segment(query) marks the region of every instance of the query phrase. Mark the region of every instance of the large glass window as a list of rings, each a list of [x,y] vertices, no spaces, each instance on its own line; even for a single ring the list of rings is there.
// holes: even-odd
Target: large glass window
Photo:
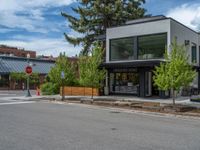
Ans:
[[[134,59],[134,51],[133,53],[134,45],[134,38],[132,37],[130,38],[114,39],[113,38],[110,42],[110,60],[114,61],[119,60],[130,60]]]
[[[156,35],[152,35],[142,36],[138,37],[138,59],[152,59],[163,58],[164,56],[165,51],[167,43],[167,34],[158,34]]]
[[[132,94],[136,94],[136,95],[138,94],[139,86],[139,74],[136,72],[117,72],[115,73],[110,73],[110,84],[109,82],[110,88],[110,92],[113,93],[121,93]]]

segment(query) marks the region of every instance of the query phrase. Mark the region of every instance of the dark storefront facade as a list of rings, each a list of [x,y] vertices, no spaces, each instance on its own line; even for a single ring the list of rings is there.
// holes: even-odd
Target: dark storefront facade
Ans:
[[[161,61],[157,60],[153,61],[152,60],[150,61],[135,62],[117,63],[106,63],[102,65],[107,69],[108,82],[108,86],[109,94],[114,95],[112,94],[123,95],[132,95],[142,97],[159,96],[159,92],[157,88],[154,86],[153,81],[153,71],[155,66],[159,65]]]
[[[159,96],[160,91],[154,86],[153,79],[153,71],[160,63],[164,61],[164,56],[165,50],[167,46],[167,33],[164,32],[162,33],[151,34],[135,36],[119,38],[115,38],[109,39],[109,61],[104,63],[102,67],[105,67],[107,71],[107,83],[109,94],[133,95],[141,97]],[[169,94],[169,92],[165,94]]]

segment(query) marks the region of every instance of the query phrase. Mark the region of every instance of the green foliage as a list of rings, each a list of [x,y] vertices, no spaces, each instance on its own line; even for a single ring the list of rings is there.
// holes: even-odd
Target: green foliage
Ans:
[[[11,80],[16,81],[21,81],[26,79],[26,74],[23,72],[19,73],[17,72],[13,72],[10,74]]]
[[[101,45],[97,43],[95,43],[92,51],[92,55],[90,56],[81,56],[79,62],[79,69],[80,81],[79,79],[80,85],[84,86],[93,87],[99,88],[101,85],[101,81],[103,81],[105,77],[105,70],[103,69],[99,69],[99,67],[102,62],[102,57],[103,53]]]
[[[60,55],[56,61],[55,66],[52,68],[51,69],[48,75],[49,79],[49,81],[53,83],[58,85],[58,87],[62,86],[63,85],[67,86],[71,86],[75,84],[76,80],[75,73],[74,64],[70,63],[66,55],[64,54],[60,54]],[[63,71],[65,76],[64,75],[64,79],[61,78],[61,72]]]
[[[49,82],[42,84],[41,87],[41,91],[43,95],[52,95],[60,93],[59,92],[59,88],[57,84]]]
[[[77,14],[76,16],[78,17],[71,16],[70,14],[66,13],[61,13],[70,23],[70,28],[76,32],[81,34],[83,36],[77,37],[71,37],[66,34],[65,33],[66,40],[70,43],[74,45],[77,45],[82,44],[83,46],[82,54],[89,54],[87,53],[91,51],[90,50],[92,44],[99,35],[105,35],[106,31],[106,28],[123,24],[124,23],[129,20],[131,20],[144,17],[145,15],[146,10],[140,6],[145,3],[145,0],[105,0],[107,1],[101,0],[77,0],[79,3],[78,7],[71,9]]]
[[[194,79],[196,77],[196,73],[191,64],[189,64],[189,58],[187,54],[186,49],[184,46],[185,45],[178,45],[176,41],[175,39],[171,46],[171,53],[168,54],[166,51],[165,56],[165,58],[166,62],[160,64],[160,66],[157,66],[154,72],[154,77],[153,77],[155,85],[161,90],[172,90],[173,94],[173,101],[175,105],[175,99],[174,101],[175,96],[174,91],[179,91],[181,87],[185,87],[189,85]]]
[[[10,74],[11,80],[16,81],[24,81],[24,83],[27,79],[28,75],[27,74],[23,72],[18,72],[20,73],[16,72],[13,72]],[[33,85],[39,85],[40,83],[39,78],[39,74],[37,73],[32,73],[30,76],[30,84]]]
[[[35,85],[39,86],[40,85],[39,74],[37,73],[32,73],[30,76],[30,83],[31,85]],[[27,79],[27,74],[26,77]]]

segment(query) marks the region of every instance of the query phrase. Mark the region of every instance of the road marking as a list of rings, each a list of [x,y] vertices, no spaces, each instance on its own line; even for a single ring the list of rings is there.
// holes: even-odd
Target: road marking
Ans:
[[[4,93],[0,93],[0,97],[1,95],[3,96],[7,95],[5,96],[9,95],[7,96],[14,95],[18,95],[16,94]]]
[[[24,102],[16,102],[4,103],[0,103],[0,105],[7,105],[20,104],[24,104],[35,103],[35,101],[28,101]]]
[[[0,104],[2,100],[3,101],[10,101],[14,102],[18,100],[8,99],[0,99]]]

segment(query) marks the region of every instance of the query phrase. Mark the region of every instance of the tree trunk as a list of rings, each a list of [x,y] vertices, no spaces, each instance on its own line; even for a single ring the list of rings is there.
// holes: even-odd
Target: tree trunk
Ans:
[[[62,85],[62,100],[63,102],[65,98],[64,93],[64,85]]]
[[[92,102],[93,100],[93,85],[92,87]]]
[[[63,102],[65,98],[64,91],[64,82],[62,78],[62,100]]]
[[[176,90],[172,89],[172,95],[173,103],[173,107],[175,107],[175,91]]]

